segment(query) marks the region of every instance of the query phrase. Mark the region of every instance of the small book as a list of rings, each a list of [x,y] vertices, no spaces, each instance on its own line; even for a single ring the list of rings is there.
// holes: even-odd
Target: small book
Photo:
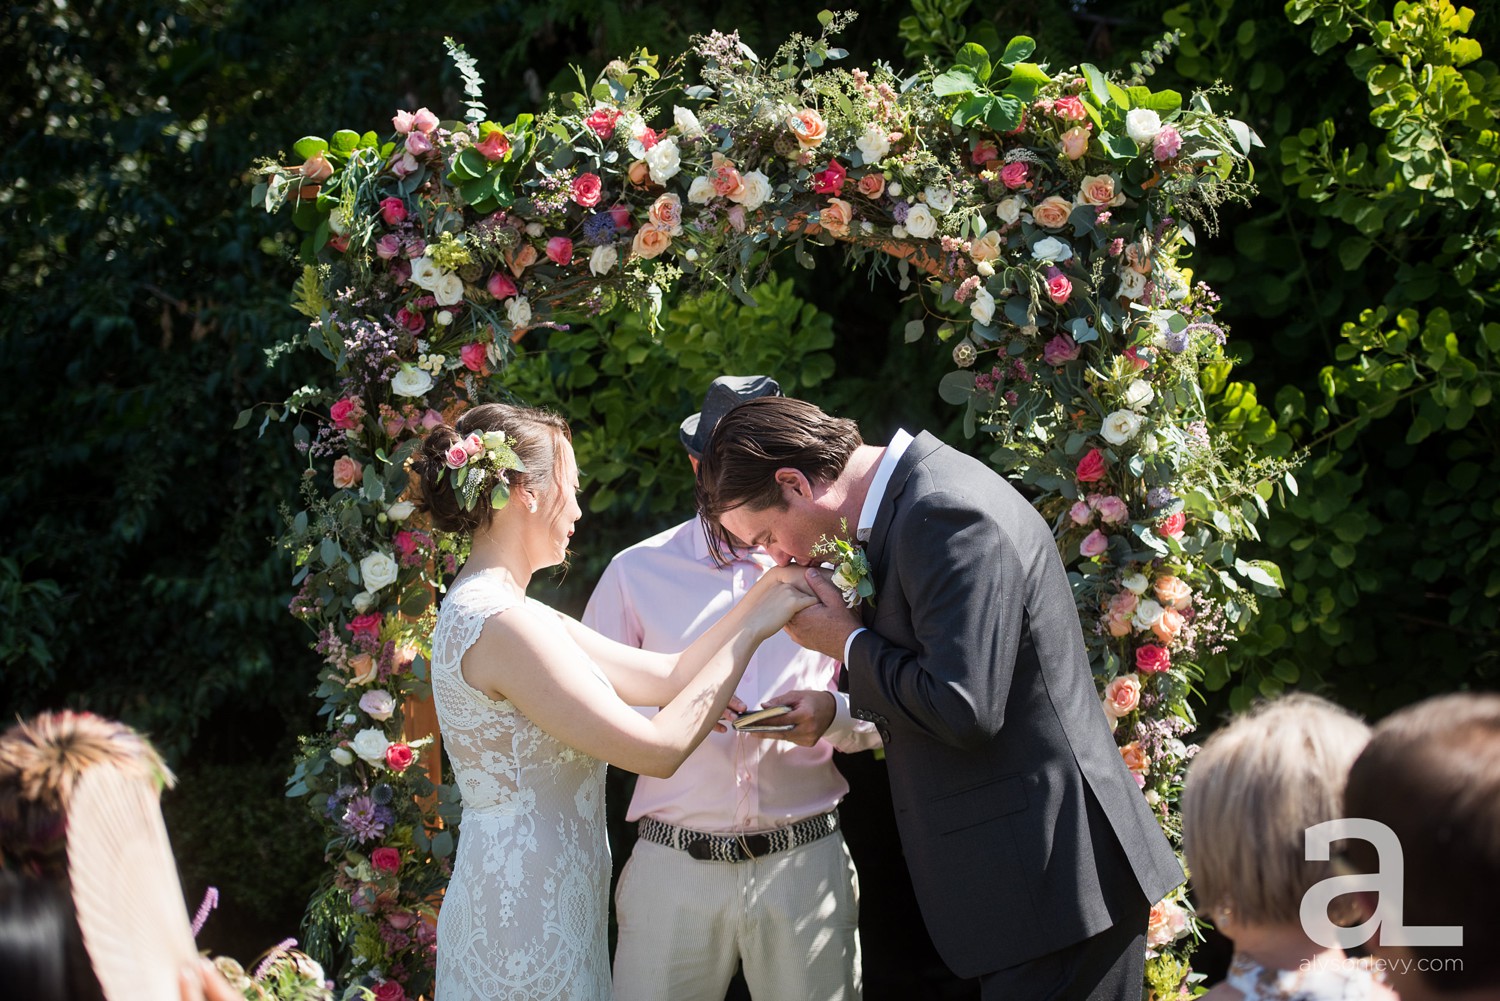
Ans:
[[[795,728],[795,724],[779,724],[769,721],[791,711],[790,706],[772,706],[749,711],[738,716],[732,725],[737,730],[743,732],[773,732],[788,731]]]

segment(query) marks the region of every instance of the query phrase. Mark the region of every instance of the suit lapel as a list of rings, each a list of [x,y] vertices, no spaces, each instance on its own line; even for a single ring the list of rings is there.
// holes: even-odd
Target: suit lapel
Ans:
[[[888,482],[885,494],[879,505],[866,549],[868,559],[877,583],[877,602],[880,579],[884,576],[885,542],[893,521],[897,505],[916,466],[943,443],[927,432],[923,431],[915,437],[902,456]]]

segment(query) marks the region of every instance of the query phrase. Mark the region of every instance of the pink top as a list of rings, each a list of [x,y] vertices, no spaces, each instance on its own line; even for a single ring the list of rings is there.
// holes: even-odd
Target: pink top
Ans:
[[[880,745],[873,725],[850,718],[847,696],[836,692],[837,663],[799,646],[783,632],[765,641],[753,656],[735,693],[750,708],[758,708],[765,699],[796,689],[827,689],[835,694],[837,716],[822,740],[812,748],[747,734],[711,733],[669,780],[639,776],[626,819],[649,816],[666,823],[706,832],[741,833],[773,829],[835,808],[849,788],[832,763],[833,750],[856,751]],[[723,615],[774,563],[758,549],[721,568],[714,566],[699,520],[693,519],[622,551],[611,561],[594,590],[582,619],[587,625],[625,644],[671,653],[683,649]]]

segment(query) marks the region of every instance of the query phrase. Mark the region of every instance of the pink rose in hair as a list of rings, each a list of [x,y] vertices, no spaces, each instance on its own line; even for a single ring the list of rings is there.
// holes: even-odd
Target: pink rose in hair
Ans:
[[[380,202],[380,210],[382,218],[388,225],[394,226],[399,224],[407,218],[407,209],[402,199],[395,197],[387,197]]]
[[[350,488],[358,485],[362,479],[363,467],[359,461],[348,455],[344,455],[335,460],[333,468],[333,480],[335,487],[341,489]]]
[[[447,447],[444,456],[446,465],[452,469],[457,469],[466,465],[469,459],[469,451],[460,443],[456,443]]]
[[[478,455],[484,452],[484,445],[481,436],[477,433],[471,433],[459,442],[470,456]]]

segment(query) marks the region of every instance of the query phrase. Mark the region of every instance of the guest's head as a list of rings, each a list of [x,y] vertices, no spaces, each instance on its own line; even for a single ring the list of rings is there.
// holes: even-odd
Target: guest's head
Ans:
[[[691,415],[682,421],[679,428],[679,438],[696,468],[710,439],[720,420],[733,409],[751,400],[771,396],[781,396],[780,386],[775,380],[763,375],[738,376],[724,375],[713,380],[706,393],[700,411]]]
[[[854,421],[832,417],[813,404],[785,397],[762,397],[732,409],[718,422],[700,461],[697,485],[698,508],[711,532],[732,549],[761,544],[780,562],[812,563],[810,550],[820,537],[840,534],[838,492],[830,490],[839,480],[855,450],[864,443]]]
[[[68,889],[54,881],[12,870],[0,869],[0,984],[5,984],[6,996],[38,1001],[73,1001],[102,997],[82,942]]]
[[[492,505],[492,495],[502,475],[510,493],[503,510],[528,516],[526,522],[516,521],[543,567],[562,562],[573,525],[581,513],[576,504],[577,472],[568,423],[550,411],[504,404],[484,404],[465,411],[453,425],[442,424],[428,434],[412,463],[420,479],[420,508],[430,513],[435,529],[472,535],[486,533],[499,510]],[[504,445],[518,462],[496,457],[503,454],[480,442],[485,434],[504,433]],[[467,490],[456,485],[455,472],[465,467]]]
[[[1369,728],[1355,716],[1321,697],[1296,694],[1258,705],[1209,737],[1190,765],[1182,797],[1183,846],[1199,911],[1210,917],[1229,938],[1250,927],[1298,926],[1302,897],[1313,885],[1333,874],[1330,862],[1305,859],[1305,829],[1343,816],[1343,789],[1350,766],[1369,738]]]
[[[1464,943],[1459,947],[1382,946],[1378,933],[1368,945],[1388,965],[1403,1001],[1431,998],[1500,998],[1500,910],[1495,897],[1500,885],[1500,694],[1456,694],[1433,698],[1394,713],[1380,723],[1350,771],[1345,797],[1348,816],[1379,821],[1397,835],[1404,862],[1400,922],[1406,927],[1461,926]],[[1390,870],[1392,860],[1379,858],[1371,843],[1350,839],[1344,855],[1355,870],[1368,873]]]

